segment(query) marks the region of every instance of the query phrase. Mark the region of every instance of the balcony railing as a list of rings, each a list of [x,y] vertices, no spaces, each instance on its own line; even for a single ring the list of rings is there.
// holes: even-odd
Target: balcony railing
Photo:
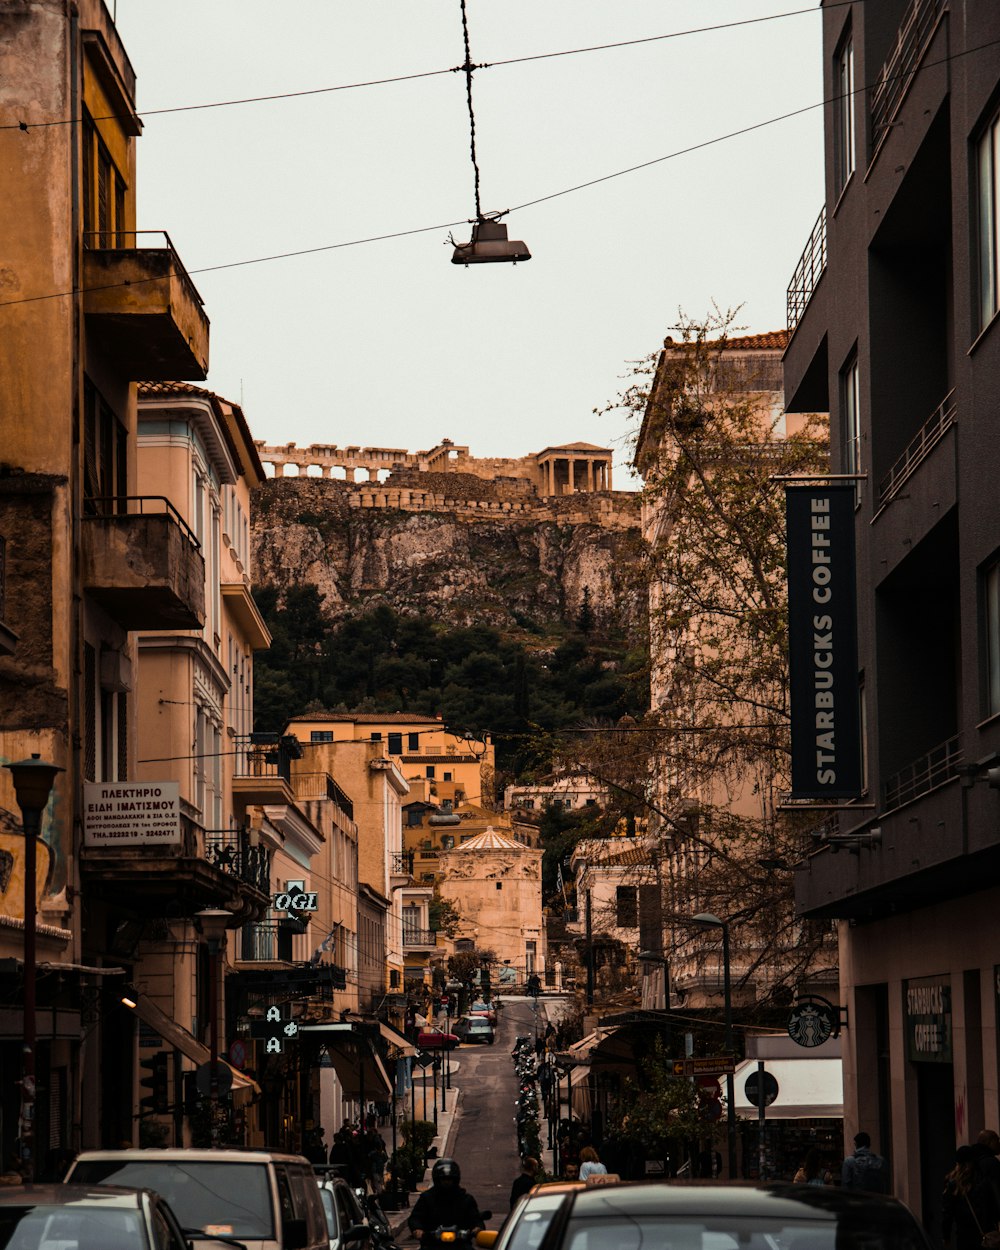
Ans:
[[[243,926],[241,933],[241,960],[249,962],[272,962],[278,960],[278,935],[279,929],[277,921],[266,921]]]
[[[883,65],[871,91],[870,103],[872,150],[876,152],[888,132],[903,99],[936,28],[938,20],[947,7],[947,0],[912,0],[897,33],[896,43]]]
[[[960,736],[955,736],[935,748],[884,782],[884,807],[889,810],[897,808],[933,790],[958,776],[963,759]]]
[[[953,389],[938,406],[884,478],[880,481],[879,488],[880,503],[884,505],[891,501],[905,482],[914,472],[955,421],[956,405]]]
[[[108,229],[103,231],[88,231],[83,234],[83,247],[88,250],[143,251],[153,251],[166,252],[169,256],[171,273],[180,280],[190,299],[199,306],[203,308],[204,302],[183,264],[167,232],[159,230],[125,231]],[[151,244],[146,241],[153,238],[157,241]]]
[[[270,893],[270,852],[265,846],[251,845],[248,831],[241,829],[205,830],[205,859],[215,867],[265,894]]]
[[[116,496],[86,496],[83,501],[83,520],[89,520],[128,515],[156,515],[165,514],[171,517],[195,551],[201,551],[201,544],[193,531],[169,499],[162,496],[137,496],[120,495]]]
[[[393,853],[391,856],[391,871],[393,875],[412,875],[413,869],[413,853]]]
[[[786,292],[786,309],[787,327],[790,332],[794,330],[801,319],[826,266],[827,257],[826,210],[825,204],[820,212]]]
[[[294,735],[280,735],[273,733],[259,732],[235,738],[235,764],[234,777],[239,778],[267,778],[282,779],[291,784],[291,761],[302,757],[302,746]]]
[[[436,945],[436,932],[431,930],[403,928],[403,947],[432,947]]]
[[[329,799],[340,807],[348,819],[353,820],[353,803],[327,772],[300,772],[296,771],[294,779],[295,796],[300,799]]]

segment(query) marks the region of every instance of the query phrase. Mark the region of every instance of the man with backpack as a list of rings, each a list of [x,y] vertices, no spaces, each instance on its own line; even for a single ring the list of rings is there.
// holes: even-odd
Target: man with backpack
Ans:
[[[867,1132],[860,1132],[854,1136],[855,1152],[846,1157],[842,1166],[842,1188],[885,1194],[889,1193],[889,1171],[887,1161],[882,1157],[871,1150],[871,1139]]]

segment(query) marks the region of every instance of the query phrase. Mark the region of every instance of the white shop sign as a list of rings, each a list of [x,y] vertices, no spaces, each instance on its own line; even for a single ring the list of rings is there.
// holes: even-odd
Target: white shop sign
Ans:
[[[95,848],[129,845],[173,845],[181,843],[179,783],[175,781],[156,782],[114,782],[84,783],[84,847]]]

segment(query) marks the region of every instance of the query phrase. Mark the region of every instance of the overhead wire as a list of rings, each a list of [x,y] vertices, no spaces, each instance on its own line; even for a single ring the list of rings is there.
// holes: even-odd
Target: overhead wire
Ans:
[[[513,213],[650,167],[768,127],[871,89],[868,84],[759,122],[750,124],[639,164],[622,169],[522,203],[493,215],[498,219]],[[335,250],[453,228],[468,223],[468,218],[333,243],[194,268],[184,271],[191,276],[319,254]],[[83,293],[82,288],[0,300],[0,307],[8,307],[54,299],[69,298]],[[999,38],[948,55],[936,61],[923,61],[920,68],[929,68],[947,63],[1000,45]],[[130,286],[162,280],[160,274],[149,278],[97,285],[87,288],[87,292]],[[899,78],[910,77],[914,70],[900,70]]]
[[[222,100],[141,110],[136,115],[141,118],[314,96],[387,85],[464,72],[467,65],[461,65],[350,83]],[[783,12],[632,39],[515,57],[469,66],[473,69],[489,69],[652,43],[777,20],[817,12],[815,6]],[[49,121],[27,122],[22,119],[12,123],[0,124],[0,130],[31,130],[77,123],[79,118],[61,118]],[[853,0],[835,0],[824,7],[829,9],[851,4]],[[93,121],[116,120],[115,114],[92,117]]]

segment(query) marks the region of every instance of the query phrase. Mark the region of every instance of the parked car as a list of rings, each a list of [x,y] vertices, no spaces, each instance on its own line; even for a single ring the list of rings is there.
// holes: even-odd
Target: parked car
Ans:
[[[81,1152],[66,1175],[67,1182],[96,1186],[129,1186],[153,1189],[168,1202],[188,1238],[198,1243],[223,1237],[237,1240],[249,1250],[330,1250],[327,1222],[316,1178],[308,1161],[300,1156],[262,1150],[218,1149],[124,1149]]]
[[[440,1029],[428,1026],[418,1033],[417,1042],[418,1048],[426,1050],[441,1049],[452,1049],[459,1045],[459,1039],[454,1033],[446,1032]]]
[[[317,1179],[326,1218],[329,1237],[329,1250],[345,1250],[367,1243],[372,1236],[372,1229],[355,1192],[347,1180],[330,1169],[321,1167],[316,1169]]]
[[[467,1014],[474,1016],[485,1016],[489,1021],[491,1025],[496,1026],[497,1020],[497,1014],[495,1009],[491,1004],[479,1001],[473,1003]]]
[[[469,1015],[460,1018],[454,1026],[455,1035],[464,1043],[484,1043],[494,1045],[495,1035],[493,1026],[485,1016]]]
[[[144,1189],[110,1188],[65,1184],[0,1187],[0,1245],[25,1250],[147,1250],[189,1250],[189,1244],[174,1214],[160,1195]]]
[[[495,1245],[496,1250],[537,1250],[556,1213],[560,1210],[567,1194],[584,1186],[584,1182],[574,1181],[548,1182],[536,1186],[518,1200],[500,1230],[484,1230],[477,1235],[476,1244],[482,1250],[488,1250]]]
[[[494,1250],[535,1250],[544,1238],[547,1250],[638,1250],[654,1246],[681,1245],[687,1250],[929,1250],[930,1242],[911,1212],[897,1200],[861,1192],[783,1182],[758,1186],[710,1182],[613,1182],[584,1185],[559,1193],[559,1187],[538,1187],[520,1201],[496,1240]]]

